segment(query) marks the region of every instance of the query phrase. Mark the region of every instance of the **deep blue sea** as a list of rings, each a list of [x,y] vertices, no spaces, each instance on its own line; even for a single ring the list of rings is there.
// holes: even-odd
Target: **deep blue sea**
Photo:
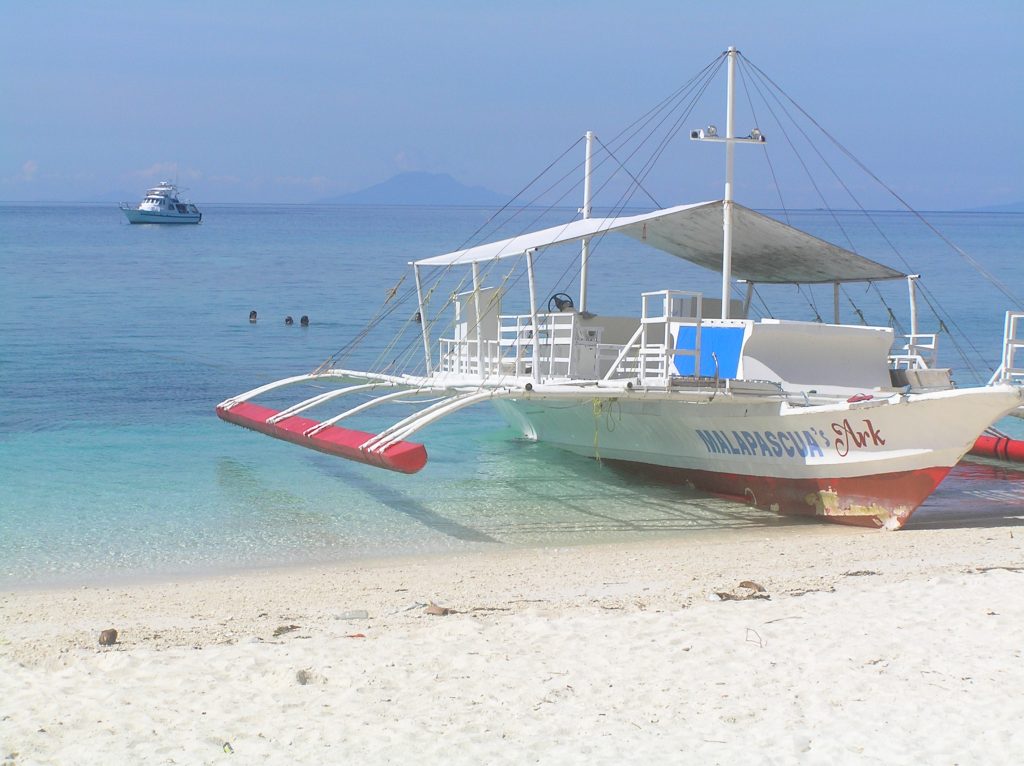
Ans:
[[[364,326],[406,269],[407,261],[458,249],[487,221],[491,211],[470,208],[204,205],[201,226],[128,225],[115,205],[0,204],[0,587],[156,578],[323,561],[614,540],[637,540],[702,530],[806,524],[672,486],[646,483],[590,460],[517,439],[488,406],[467,410],[422,432],[431,460],[419,475],[398,475],[315,453],[225,424],[213,414],[217,402],[261,383],[312,370]],[[904,270],[923,272],[922,331],[937,329],[926,304],[933,303],[946,313],[939,360],[958,369],[961,384],[987,377],[998,362],[1006,298],[909,214],[879,213],[872,222],[805,211],[792,222],[842,244],[849,236],[864,254]],[[638,313],[640,291],[670,288],[717,292],[718,275],[700,273],[662,254],[641,261],[630,241],[595,251],[590,306],[597,313]],[[1024,472],[974,464],[953,474],[913,520],[910,528],[975,523],[1000,524],[1024,512]],[[941,213],[927,218],[1018,295],[1024,291],[1024,214]],[[907,324],[905,283],[875,289],[853,285],[843,295],[843,321],[888,323],[888,305]],[[772,313],[831,318],[832,292],[776,288],[768,302]],[[540,269],[550,291],[577,292],[572,270],[553,263]],[[381,346],[373,337],[347,361],[355,366],[375,360]],[[405,315],[388,318],[380,330],[391,332]],[[1023,420],[1001,425],[1024,436]],[[957,351],[973,358],[972,372]],[[888,248],[896,244],[906,265]],[[888,228],[880,240],[876,222]]]

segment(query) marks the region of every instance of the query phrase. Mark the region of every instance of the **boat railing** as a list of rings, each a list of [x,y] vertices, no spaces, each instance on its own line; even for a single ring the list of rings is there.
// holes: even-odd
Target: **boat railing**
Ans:
[[[543,378],[566,378],[579,376],[573,361],[574,344],[576,337],[576,314],[571,312],[537,314],[537,335],[535,343],[533,319],[532,315],[499,315],[499,345],[501,349],[501,364],[503,373],[518,376],[532,375],[536,366]]]
[[[439,372],[485,378],[496,375],[522,377],[532,376],[536,367],[544,378],[594,377],[598,363],[597,341],[576,340],[577,329],[574,312],[537,314],[537,336],[535,344],[532,315],[499,315],[498,339],[456,338],[440,338]]]
[[[438,372],[471,376],[488,377],[501,373],[501,348],[498,340],[459,340],[443,338],[439,340],[440,350],[438,366]]]
[[[933,333],[903,335],[907,342],[902,346],[901,353],[889,355],[889,361],[891,369],[930,369],[937,366],[937,357],[938,335]]]
[[[605,380],[627,377],[637,378],[644,386],[667,386],[672,378],[679,375],[675,362],[676,357],[689,356],[694,358],[694,370],[699,370],[703,295],[698,292],[675,290],[664,290],[641,294],[642,309],[640,323],[632,338],[623,346],[618,346],[615,360],[600,377]],[[677,348],[674,330],[684,323],[694,327],[694,348]]]
[[[1024,386],[1024,312],[1007,311],[1005,318],[1003,347],[1001,364],[992,377],[989,383],[1002,382],[1013,383]]]
[[[696,376],[701,367],[702,293],[674,289],[641,294],[642,312],[632,336],[624,344],[603,342],[601,328],[580,322],[579,315],[571,311],[537,314],[535,319],[530,314],[498,315],[497,338],[441,338],[437,372],[483,378],[495,376],[530,377],[537,373],[544,379],[634,379],[647,386],[668,385],[671,378],[682,376],[678,369],[691,369]],[[676,336],[684,326],[687,330],[687,342],[678,344]],[[677,365],[678,357],[692,357],[692,365]]]
[[[700,370],[703,295],[699,292],[675,290],[664,290],[642,294],[641,381],[645,383],[663,382],[667,383],[670,378],[679,375],[675,357],[692,357],[694,373]],[[694,343],[692,348],[679,347],[674,331],[682,324],[692,325],[694,329]]]

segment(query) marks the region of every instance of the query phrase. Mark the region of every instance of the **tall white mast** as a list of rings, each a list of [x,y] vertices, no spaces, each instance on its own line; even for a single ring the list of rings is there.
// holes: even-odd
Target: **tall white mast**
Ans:
[[[728,48],[727,89],[726,144],[726,175],[723,205],[723,249],[722,272],[722,296],[721,319],[729,319],[732,259],[732,221],[734,158],[734,90],[736,51],[734,45]]]
[[[594,135],[592,131],[587,131],[585,135],[586,141],[584,188],[583,206],[580,211],[583,219],[589,219],[591,215],[591,179],[592,157],[592,146]],[[589,237],[582,240],[579,311],[587,311],[588,258],[589,252]]]
[[[728,59],[727,74],[727,120],[725,137],[720,137],[712,124],[703,129],[691,131],[690,140],[721,142],[726,143],[726,177],[723,204],[723,248],[722,271],[722,299],[721,318],[729,319],[732,274],[733,204],[734,150],[736,143],[764,143],[765,139],[762,133],[755,127],[747,137],[736,137],[734,122],[735,69],[738,52],[734,46],[730,46],[726,53]]]

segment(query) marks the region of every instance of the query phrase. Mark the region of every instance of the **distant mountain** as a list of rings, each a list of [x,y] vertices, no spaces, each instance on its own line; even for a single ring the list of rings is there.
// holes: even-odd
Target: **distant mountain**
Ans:
[[[419,172],[404,172],[390,179],[357,192],[335,196],[319,200],[322,204],[391,205],[442,205],[501,206],[508,201],[506,197],[483,187],[470,187],[462,184],[447,174]]]

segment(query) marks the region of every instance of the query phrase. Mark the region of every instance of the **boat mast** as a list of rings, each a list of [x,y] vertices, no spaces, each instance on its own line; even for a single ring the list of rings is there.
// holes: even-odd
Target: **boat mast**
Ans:
[[[591,179],[592,157],[592,146],[594,135],[592,131],[587,131],[585,135],[586,141],[584,188],[583,206],[580,211],[584,220],[591,218]],[[588,258],[589,252],[589,238],[584,238],[582,242],[581,259],[581,276],[579,306],[579,312],[587,311]]]
[[[726,144],[726,176],[723,206],[723,249],[722,272],[722,296],[721,319],[729,319],[732,255],[732,223],[734,156],[734,90],[736,51],[734,45],[728,48],[727,89]]]
[[[716,142],[724,142],[726,146],[726,177],[723,206],[722,306],[721,311],[721,319],[729,319],[732,263],[734,150],[736,143],[748,143],[763,144],[765,140],[764,135],[755,126],[747,137],[736,137],[734,121],[735,69],[738,51],[734,46],[730,46],[726,53],[728,59],[727,74],[727,120],[725,137],[719,136],[715,125],[708,125],[704,130],[693,130],[690,134],[691,140]]]

